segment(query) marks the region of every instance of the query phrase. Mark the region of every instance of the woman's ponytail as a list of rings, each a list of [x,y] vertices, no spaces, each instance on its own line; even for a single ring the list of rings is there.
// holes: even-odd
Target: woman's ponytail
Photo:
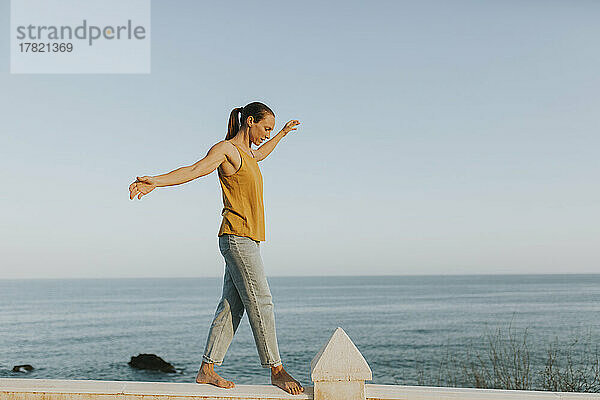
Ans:
[[[227,134],[225,140],[229,140],[236,136],[237,132],[241,129],[241,127],[249,116],[253,117],[254,122],[258,122],[262,120],[264,116],[269,114],[275,117],[274,113],[269,107],[262,103],[258,102],[253,102],[243,107],[234,108],[230,114]]]
[[[231,111],[230,116],[228,124],[228,129],[227,134],[225,140],[229,140],[231,139],[236,135],[240,128],[239,115],[243,109],[243,107],[239,107],[241,108],[236,108]]]

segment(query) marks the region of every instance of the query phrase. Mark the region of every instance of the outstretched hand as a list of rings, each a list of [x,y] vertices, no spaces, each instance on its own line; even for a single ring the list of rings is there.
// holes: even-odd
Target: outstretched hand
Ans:
[[[137,177],[135,182],[132,183],[129,187],[130,195],[130,199],[134,199],[137,194],[138,199],[141,199],[141,197],[149,193],[157,187],[156,183],[152,177],[148,176],[144,176],[142,177]]]
[[[287,122],[282,130],[285,134],[289,133],[290,131],[298,129],[295,127],[301,123],[297,120],[289,120],[291,121]]]

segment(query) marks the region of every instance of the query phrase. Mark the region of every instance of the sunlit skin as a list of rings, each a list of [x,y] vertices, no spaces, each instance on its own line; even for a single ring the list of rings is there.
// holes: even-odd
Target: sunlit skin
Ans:
[[[278,142],[290,132],[296,130],[300,122],[296,120],[292,120],[286,123],[283,129],[270,139],[275,123],[275,117],[269,114],[256,123],[251,115],[232,139],[220,141],[211,147],[206,156],[194,164],[182,167],[162,175],[138,177],[129,187],[130,199],[141,198],[149,193],[157,187],[177,185],[188,182],[211,173],[219,167],[222,174],[226,176],[234,174],[241,166],[241,156],[233,143],[258,161],[264,160],[274,149]],[[286,372],[283,365],[271,368],[271,383],[291,394],[299,394],[305,391],[302,385]],[[233,388],[236,384],[219,376],[214,369],[214,364],[203,361],[196,377],[196,382],[210,384],[225,388]],[[259,147],[252,150],[252,145]]]
[[[179,185],[209,174],[219,168],[224,176],[233,175],[239,168],[241,164],[241,157],[233,143],[237,145],[249,155],[254,157],[258,161],[264,160],[273,150],[279,141],[291,131],[296,130],[300,122],[296,120],[290,120],[278,134],[268,141],[275,124],[275,118],[269,114],[258,122],[254,122],[254,118],[250,115],[245,123],[233,139],[221,141],[212,146],[205,157],[192,165],[182,167],[162,175],[137,177],[136,181],[129,186],[130,200],[137,196],[139,200],[157,187]],[[252,150],[251,145],[261,146]]]

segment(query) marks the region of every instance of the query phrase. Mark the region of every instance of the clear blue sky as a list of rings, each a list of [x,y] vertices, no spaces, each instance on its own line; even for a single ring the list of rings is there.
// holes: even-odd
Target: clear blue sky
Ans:
[[[568,273],[600,272],[599,164],[600,92],[600,1],[539,1],[241,2],[152,1],[152,73],[148,75],[9,75],[9,1],[0,1],[0,90],[1,173],[0,278],[223,276],[223,261],[216,244],[222,201],[216,172],[185,185],[158,189],[140,201],[129,201],[128,186],[136,176],[164,173],[202,158],[211,145],[224,138],[230,109],[259,99],[275,110],[278,131],[289,118],[302,121],[299,130],[285,138],[262,164],[268,237],[261,247],[267,275],[310,275]]]

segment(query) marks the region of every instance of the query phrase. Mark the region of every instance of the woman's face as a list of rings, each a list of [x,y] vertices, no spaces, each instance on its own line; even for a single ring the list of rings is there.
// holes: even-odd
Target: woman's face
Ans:
[[[269,139],[271,133],[274,128],[275,123],[275,119],[273,115],[268,114],[260,121],[251,125],[250,130],[250,141],[256,145],[256,146],[260,146],[260,144]]]

